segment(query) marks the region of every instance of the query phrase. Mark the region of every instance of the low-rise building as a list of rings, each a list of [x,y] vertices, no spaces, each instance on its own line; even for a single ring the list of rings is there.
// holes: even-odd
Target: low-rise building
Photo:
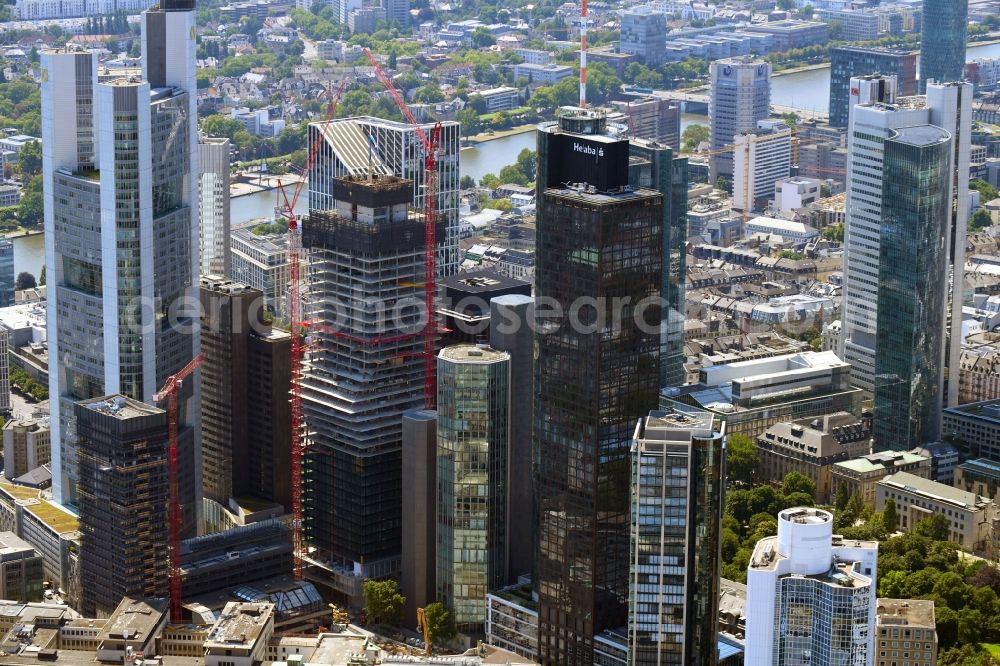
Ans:
[[[39,421],[32,419],[12,419],[3,425],[3,459],[4,465],[3,476],[10,481],[51,462],[50,434],[47,421]]]
[[[485,633],[489,644],[531,660],[538,660],[538,604],[527,581],[487,594],[487,609]]]
[[[936,666],[937,650],[938,646],[934,602],[929,600],[915,599],[898,599],[878,598],[876,604],[876,655],[873,666]]]
[[[775,181],[774,202],[774,207],[781,212],[790,212],[807,206],[819,200],[821,196],[822,181],[818,179],[793,176]]]
[[[0,532],[0,598],[28,602],[41,601],[43,593],[43,559],[32,546],[11,532]]]
[[[942,414],[942,438],[956,447],[964,458],[984,457],[994,460],[1000,460],[1000,398],[946,408]]]
[[[567,65],[562,65],[551,63],[543,65],[539,64],[520,63],[514,66],[514,76],[515,80],[521,78],[527,79],[530,85],[539,85],[548,86],[552,85],[565,78],[572,76],[574,72],[573,68]]]
[[[517,88],[506,86],[494,88],[479,91],[475,94],[479,95],[484,101],[486,105],[486,113],[492,113],[507,110],[511,110],[517,108],[520,103],[520,94]]]
[[[788,473],[797,472],[813,480],[816,485],[816,501],[821,504],[831,504],[833,496],[831,478],[833,465],[870,452],[871,430],[871,421],[845,412],[775,424],[767,429],[757,440],[759,463],[755,470],[757,481],[780,482]]]
[[[876,484],[888,475],[898,472],[908,472],[926,479],[930,478],[931,464],[929,457],[913,452],[899,451],[884,451],[861,456],[834,464],[831,471],[831,498],[835,498],[840,492],[840,487],[845,487],[849,497],[856,493],[860,495],[867,506],[874,508],[876,501]]]
[[[993,529],[997,514],[996,506],[991,499],[957,488],[926,479],[907,472],[900,472],[886,477],[876,484],[876,510],[881,512],[890,498],[896,503],[899,531],[908,532],[921,520],[936,515],[942,515],[947,519],[949,527],[949,539],[963,549],[975,553],[986,553],[992,551]]]
[[[954,486],[959,489],[992,499],[996,501],[1000,485],[1000,463],[986,458],[979,458],[961,463],[956,467],[954,475]]]
[[[204,654],[205,666],[250,666],[263,660],[268,643],[274,632],[274,605],[265,603],[239,603],[233,602],[226,605],[221,614],[209,632]]]

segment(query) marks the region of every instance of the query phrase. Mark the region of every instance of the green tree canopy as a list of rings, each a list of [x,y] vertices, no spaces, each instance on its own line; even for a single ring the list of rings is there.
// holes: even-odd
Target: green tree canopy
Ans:
[[[433,602],[424,608],[428,634],[431,644],[439,644],[452,638],[456,635],[453,617],[447,608],[440,602]]]
[[[750,437],[738,433],[729,436],[727,442],[726,459],[729,481],[743,484],[751,484],[754,469],[759,463],[759,459],[756,444]]]
[[[363,584],[364,607],[369,623],[376,624],[382,623],[395,624],[401,620],[402,610],[407,600],[400,593],[397,583],[393,580],[378,581],[374,580],[365,580]]]
[[[18,155],[17,164],[18,171],[24,176],[33,176],[41,173],[42,165],[42,156],[41,143],[37,141],[32,141],[23,145]]]

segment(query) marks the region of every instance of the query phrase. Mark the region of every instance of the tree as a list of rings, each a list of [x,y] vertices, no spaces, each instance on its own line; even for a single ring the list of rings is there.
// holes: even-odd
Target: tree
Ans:
[[[915,534],[928,537],[932,540],[937,541],[949,541],[950,534],[948,518],[941,514],[935,514],[932,516],[921,520],[914,526],[913,530]]]
[[[452,615],[446,607],[440,602],[434,602],[425,606],[424,610],[427,626],[428,637],[431,644],[437,644],[455,637],[456,631]]]
[[[474,47],[478,49],[488,47],[496,44],[496,39],[493,35],[487,28],[480,26],[474,30],[471,36],[471,40]]]
[[[732,184],[730,180],[723,176],[719,176],[715,184],[715,188],[724,192],[728,193],[732,193]]]
[[[386,623],[394,624],[400,622],[402,610],[407,600],[400,593],[396,581],[392,580],[377,581],[373,580],[364,580],[363,587],[364,607],[368,622],[373,624]]]
[[[205,118],[201,123],[201,129],[206,135],[214,137],[226,137],[233,140],[237,132],[245,131],[245,127],[240,121],[220,115],[215,115]]]
[[[726,456],[727,462],[728,477],[731,482],[749,485],[752,480],[754,468],[759,464],[759,458],[755,442],[748,436],[741,434],[732,434],[728,439]]]
[[[692,124],[685,129],[682,135],[683,152],[692,152],[696,151],[701,143],[709,140],[710,136],[709,128],[703,125],[697,124]]]
[[[476,187],[476,183],[474,178],[466,174],[461,177],[460,182],[460,189],[471,189]]]
[[[35,227],[43,223],[44,213],[44,200],[42,192],[42,175],[35,175],[23,186],[21,199],[18,205],[18,216],[20,225],[27,228]]]
[[[835,508],[837,512],[843,511],[846,507],[849,501],[850,497],[846,484],[839,484],[835,498]]]
[[[813,480],[798,472],[789,472],[784,478],[782,485],[782,494],[789,495],[796,493],[803,493],[815,500],[816,484]]]
[[[993,222],[992,216],[990,214],[987,210],[980,208],[972,215],[967,224],[968,231],[972,232],[992,226]]]
[[[32,141],[23,145],[18,155],[17,166],[20,173],[25,177],[33,176],[41,172],[42,164],[42,158],[41,143],[37,141]]]
[[[456,113],[455,118],[460,124],[461,130],[463,136],[470,136],[478,133],[481,128],[481,123],[479,119],[479,114],[472,106],[467,106]]]
[[[34,275],[28,272],[21,272],[16,276],[15,289],[18,290],[31,289],[37,286],[36,280]]]
[[[45,286],[46,282],[46,268],[43,264],[38,281],[38,286]]]
[[[991,201],[999,197],[998,190],[988,183],[980,179],[974,179],[969,182],[970,188],[977,190],[980,194],[982,204]]]
[[[887,531],[891,533],[896,531],[898,527],[898,519],[897,508],[894,500],[890,498],[886,502],[883,509],[883,517]]]
[[[480,180],[480,185],[491,190],[494,190],[504,183],[495,175],[491,173],[486,173]]]

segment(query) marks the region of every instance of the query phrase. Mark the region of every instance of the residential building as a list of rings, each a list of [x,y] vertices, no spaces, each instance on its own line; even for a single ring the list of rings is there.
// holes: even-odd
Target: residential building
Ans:
[[[873,663],[875,649],[877,542],[849,540],[833,535],[833,514],[814,508],[790,508],[778,513],[778,535],[761,539],[755,546],[748,569],[746,618],[745,663],[790,666],[807,662],[815,666],[830,666],[847,663]]]
[[[31,545],[10,531],[0,532],[0,597],[24,603],[41,601],[43,596],[43,559]]]
[[[966,49],[968,25],[968,0],[924,0],[922,9],[921,56],[921,68],[920,91],[925,91],[929,82],[949,83],[963,80],[966,60]]]
[[[280,118],[271,119],[269,109],[251,109],[244,107],[242,108],[233,108],[231,112],[231,119],[241,122],[248,133],[255,136],[270,137],[277,137],[285,127],[285,120]]]
[[[329,210],[333,207],[332,179],[347,176],[367,176],[371,170],[379,174],[389,174],[408,180],[412,185],[411,206],[422,211],[424,207],[424,149],[415,129],[407,123],[368,117],[357,117],[328,123],[312,123],[309,127],[310,142],[317,141],[323,144],[312,167],[309,180],[309,210]],[[459,158],[460,128],[457,122],[445,120],[442,124],[436,164],[438,176],[437,219],[443,227],[436,235],[438,250],[436,260],[437,276],[446,276],[457,273],[459,264],[459,213],[460,193]],[[421,124],[422,131],[429,136],[435,123]]]
[[[46,19],[63,19],[94,16],[109,15],[117,11],[125,11],[131,13],[137,13],[147,9],[156,2],[149,0],[17,0],[13,13],[15,18],[22,21],[36,21]]]
[[[3,238],[0,242],[0,303],[4,307],[9,307],[15,305],[14,290],[15,292],[16,275],[14,265],[14,248],[13,241]]]
[[[385,8],[387,22],[391,25],[396,23],[401,30],[409,27],[410,23],[410,0],[384,0],[383,5]]]
[[[726,424],[727,435],[742,434],[756,440],[770,427],[782,422],[810,417],[820,417],[837,412],[846,412],[861,416],[861,391],[850,386],[850,366],[839,359],[835,353],[805,351],[750,360],[713,365],[700,370],[698,383],[663,391],[660,406],[667,407],[677,403],[710,411]]]
[[[15,206],[20,203],[22,194],[22,186],[18,184],[6,183],[0,185],[0,207],[6,207]],[[2,166],[2,159],[0,159],[0,166]]]
[[[393,175],[366,175],[334,177],[329,182],[330,202],[321,209],[313,209],[302,234],[309,262],[303,314],[316,324],[312,331],[315,348],[302,380],[302,407],[312,446],[306,457],[305,531],[318,560],[330,563],[331,585],[348,595],[360,594],[360,578],[379,578],[400,571],[402,494],[402,414],[424,405],[423,329],[424,224],[421,216],[410,213],[414,183]],[[350,124],[334,123],[330,129],[346,129]],[[443,219],[438,228],[441,238],[446,223]]]
[[[536,298],[552,299],[563,306],[559,317],[535,317],[545,330],[536,330],[535,437],[538,483],[538,524],[537,584],[539,593],[539,658],[542,664],[593,664],[595,634],[626,625],[628,582],[628,496],[600,490],[626,487],[628,458],[636,410],[655,410],[660,379],[661,317],[659,306],[648,308],[644,323],[627,315],[618,327],[585,318],[581,332],[566,310],[581,297],[603,303],[638,302],[661,295],[664,191],[629,186],[628,173],[630,146],[627,140],[609,136],[603,112],[566,107],[557,122],[541,125],[538,138],[537,239]],[[594,257],[586,262],[577,261],[583,255]]]
[[[720,591],[719,569],[725,478],[725,448],[723,426],[711,413],[689,410],[653,411],[636,426],[631,453],[631,477],[629,617],[628,634],[629,663],[638,665],[691,664],[716,664]]]
[[[42,51],[42,112],[49,381],[51,420],[53,495],[58,502],[76,503],[78,428],[74,427],[75,402],[117,393],[148,404],[167,378],[185,366],[199,351],[198,329],[189,324],[197,287],[199,233],[197,197],[198,169],[195,57],[195,9],[192,0],[165,0],[142,14],[142,76],[98,80],[96,53],[61,50]],[[200,490],[198,385],[191,381],[179,398],[179,442],[181,453],[181,500],[184,533],[193,532],[199,522]]]
[[[997,507],[990,498],[904,472],[899,472],[884,478],[876,484],[876,511],[882,511],[889,499],[895,502],[898,518],[898,530],[908,532],[921,520],[937,514],[947,518],[949,530],[948,540],[956,544],[964,550],[980,553],[991,552],[994,522],[997,518]]]
[[[83,593],[81,612],[91,616],[109,616],[123,596],[133,595],[143,598],[167,596],[167,568],[163,564],[169,541],[168,505],[169,495],[167,412],[121,395],[114,395],[79,402],[76,406],[76,418],[79,441],[79,478],[80,530],[82,534],[81,579]]]
[[[270,313],[286,319],[290,316],[288,308],[288,295],[290,275],[288,252],[288,234],[281,232],[270,232],[265,225],[270,221],[262,220],[257,225],[253,223],[232,229],[231,236],[231,271],[229,276],[235,281],[261,291],[264,297],[264,306]]]
[[[840,493],[841,487],[845,487],[848,497],[859,494],[866,505],[874,509],[876,502],[876,484],[887,476],[899,472],[907,472],[922,478],[931,478],[931,458],[918,452],[896,451],[883,451],[859,456],[850,460],[841,461],[834,464],[831,471],[831,487],[829,497],[834,498]]]
[[[202,307],[201,336],[205,359],[201,367],[202,453],[204,497],[226,507],[231,500],[266,500],[291,510],[292,490],[288,473],[291,463],[291,421],[289,396],[291,377],[291,334],[274,328],[264,319],[263,293],[219,276],[209,275],[201,278],[200,294]]]
[[[771,65],[765,61],[750,57],[737,57],[711,62],[709,74],[710,98],[709,106],[710,140],[712,150],[723,150],[734,143],[738,135],[756,130],[758,122],[770,116],[770,83]],[[712,156],[710,182],[714,182],[720,176],[732,177],[734,168],[733,157],[728,154]]]
[[[956,467],[954,473],[954,486],[968,492],[987,497],[995,501],[1000,490],[1000,463],[984,458],[979,458],[963,462]]]
[[[486,112],[489,113],[514,109],[520,106],[520,93],[517,88],[505,86],[483,90],[474,93],[483,98],[486,105]]]
[[[877,651],[873,666],[936,666],[938,646],[934,601],[920,599],[900,599],[878,598],[876,604],[876,631]]]
[[[621,24],[619,47],[620,53],[633,54],[638,56],[642,63],[650,67],[657,67],[664,61],[667,31],[667,17],[664,12],[658,11],[649,5],[641,5],[622,11],[620,20]]]
[[[200,249],[201,253],[200,270],[201,275],[230,275],[232,268],[230,238],[230,156],[231,147],[229,139],[202,136],[199,141],[199,189]]]
[[[3,474],[6,479],[13,480],[35,469],[51,462],[51,453],[50,434],[47,421],[38,421],[31,419],[10,419],[3,425]]]
[[[483,345],[457,345],[444,348],[438,355],[437,495],[437,599],[450,608],[459,631],[481,632],[486,620],[486,592],[504,587],[507,576],[507,487],[510,413],[510,355]]]
[[[942,437],[958,448],[964,458],[974,458],[983,457],[1000,462],[1000,398],[944,409],[942,416]]]
[[[376,31],[378,23],[386,20],[386,8],[379,4],[362,6],[362,7],[351,11],[348,17],[348,25],[352,34],[370,34]]]
[[[888,76],[895,76],[898,91],[901,96],[915,95],[917,91],[916,72],[917,53],[899,49],[853,46],[839,46],[831,49],[830,92],[830,125],[836,127],[847,127],[849,119],[851,79],[861,76],[878,74]],[[851,14],[864,17],[876,17],[868,11],[852,11]]]
[[[514,65],[514,76],[515,80],[522,78],[528,79],[529,85],[544,86],[549,86],[554,84],[563,79],[574,75],[574,69],[567,65],[561,65],[554,63],[542,64],[521,63]]]
[[[681,109],[677,102],[653,96],[644,96],[623,101],[613,100],[611,106],[627,116],[630,136],[647,140],[669,146],[676,153],[680,153],[680,131]]]
[[[769,428],[757,440],[759,463],[754,472],[758,482],[780,482],[788,473],[797,472],[811,479],[816,485],[816,501],[821,504],[831,504],[834,496],[832,488],[832,472],[836,463],[840,463],[868,453],[870,449],[871,422],[846,412],[841,412],[820,417],[780,423]]]
[[[815,14],[816,18],[829,24],[837,23],[838,29],[837,39],[847,41],[873,41],[877,39],[879,30],[879,16],[873,12],[857,9],[818,9]]]
[[[402,535],[400,589],[406,600],[405,617],[416,616],[417,610],[437,600],[436,576],[437,478],[437,413],[433,410],[415,409],[402,414],[402,496],[411,499],[402,506]]]
[[[784,121],[760,120],[755,130],[735,135],[733,154],[734,162],[733,189],[733,207],[737,210],[761,210],[767,208],[775,194],[775,184],[790,175],[792,154],[791,137],[791,129]]]

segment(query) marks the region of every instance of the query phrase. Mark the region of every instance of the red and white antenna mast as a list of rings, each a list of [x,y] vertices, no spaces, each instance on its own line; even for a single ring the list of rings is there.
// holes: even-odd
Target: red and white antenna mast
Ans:
[[[580,96],[579,105],[582,109],[586,107],[587,61],[587,0],[581,0],[580,42]]]

